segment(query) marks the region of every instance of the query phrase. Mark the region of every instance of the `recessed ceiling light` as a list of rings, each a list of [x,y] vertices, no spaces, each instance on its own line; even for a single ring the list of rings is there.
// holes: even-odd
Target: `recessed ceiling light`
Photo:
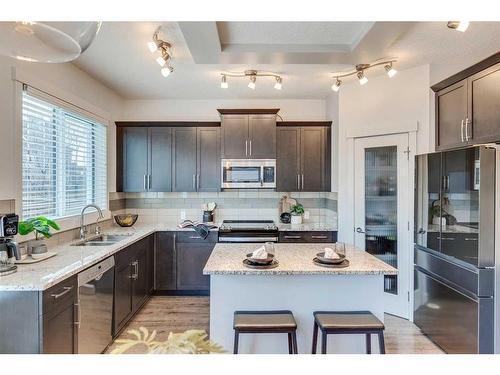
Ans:
[[[336,77],[336,81],[332,84],[331,88],[334,92],[338,92],[342,83],[342,81],[337,78]]]
[[[255,81],[256,83],[256,78],[255,76],[251,76],[250,78],[250,82],[248,83],[248,87],[252,89],[253,90],[254,90],[256,86]]]
[[[451,29],[458,30],[456,31],[464,32],[468,29],[470,21],[450,21],[447,23],[447,27]]]
[[[392,65],[392,63],[385,65],[385,67],[384,67],[388,76],[391,78],[395,76],[397,74],[397,70],[394,69]]]
[[[276,82],[274,86],[275,89],[280,90],[282,89],[282,78],[280,77],[276,77]]]
[[[228,84],[227,79],[225,75],[222,75],[222,77],[220,87],[226,89],[228,88]]]
[[[357,74],[357,75],[360,85],[363,85],[367,83],[368,82],[368,78],[365,76],[363,71],[359,71]]]

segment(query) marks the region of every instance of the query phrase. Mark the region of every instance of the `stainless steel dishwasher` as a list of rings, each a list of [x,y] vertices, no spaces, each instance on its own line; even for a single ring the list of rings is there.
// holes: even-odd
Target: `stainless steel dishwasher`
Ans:
[[[112,341],[113,290],[114,286],[114,257],[110,257],[86,270],[78,274],[78,319],[77,323],[78,331],[78,353],[97,354],[102,353]]]

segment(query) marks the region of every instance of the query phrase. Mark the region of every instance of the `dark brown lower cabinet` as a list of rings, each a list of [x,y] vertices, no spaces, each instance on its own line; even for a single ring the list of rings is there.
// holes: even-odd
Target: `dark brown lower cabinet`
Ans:
[[[279,236],[279,242],[282,243],[331,243],[337,241],[337,231],[280,231]]]
[[[156,268],[156,291],[164,291],[173,292],[182,294],[183,291],[191,293],[196,292],[208,292],[210,287],[210,280],[209,276],[203,275],[203,269],[217,241],[217,233],[213,232],[205,239],[200,238],[194,231],[183,231],[181,232],[157,232]]]
[[[124,326],[146,301],[150,293],[150,273],[155,271],[150,260],[154,251],[154,247],[153,234],[129,246],[115,255],[115,287],[114,310],[114,321],[113,334],[117,335]]]
[[[77,333],[75,321],[77,321],[76,302],[76,292],[75,294],[75,299],[72,301],[61,306],[56,310],[46,314],[43,317],[43,354],[70,354],[77,353]]]

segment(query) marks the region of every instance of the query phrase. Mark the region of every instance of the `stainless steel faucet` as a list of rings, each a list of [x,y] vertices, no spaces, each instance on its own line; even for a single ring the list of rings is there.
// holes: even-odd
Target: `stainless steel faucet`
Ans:
[[[83,208],[81,212],[80,223],[80,239],[84,239],[87,232],[86,226],[84,224],[84,215],[85,211],[89,208],[95,208],[98,212],[98,218],[96,222],[96,224],[97,224],[99,220],[104,218],[102,211],[97,205],[93,204],[89,204],[84,207]],[[100,229],[97,225],[96,228],[96,234],[99,234]]]

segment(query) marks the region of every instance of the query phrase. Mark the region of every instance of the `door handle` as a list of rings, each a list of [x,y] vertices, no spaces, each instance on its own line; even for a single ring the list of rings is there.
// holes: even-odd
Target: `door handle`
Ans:
[[[148,190],[151,190],[151,184],[152,186],[151,181],[151,176],[149,173],[148,178]]]
[[[133,268],[133,273],[131,277],[131,279],[136,280],[138,279],[138,260],[135,261],[131,263],[131,265]]]
[[[193,190],[196,190],[196,174],[193,174],[192,177],[192,184]]]
[[[417,233],[418,234],[425,234],[426,232],[424,229],[420,228]]]
[[[79,305],[79,299],[77,304],[76,302],[74,305],[75,312],[74,310],[76,316],[76,320],[74,323],[76,327],[80,328],[81,320],[81,311]]]
[[[252,155],[252,140],[250,140],[249,143],[249,151],[251,157]]]
[[[464,142],[464,121],[462,118],[461,123],[461,141]]]
[[[200,185],[200,176],[198,173],[196,178],[197,182],[196,185],[196,189],[198,192]]]
[[[367,233],[361,229],[363,228],[357,227],[356,230],[357,233]]]
[[[144,190],[147,190],[147,176],[148,175],[144,174],[144,180],[143,182]]]
[[[300,190],[300,174],[297,174],[297,190]]]
[[[304,174],[300,175],[303,176],[301,178],[302,186],[302,190],[304,190]]]
[[[246,140],[245,143],[245,153],[247,157],[248,155],[248,140]]]

